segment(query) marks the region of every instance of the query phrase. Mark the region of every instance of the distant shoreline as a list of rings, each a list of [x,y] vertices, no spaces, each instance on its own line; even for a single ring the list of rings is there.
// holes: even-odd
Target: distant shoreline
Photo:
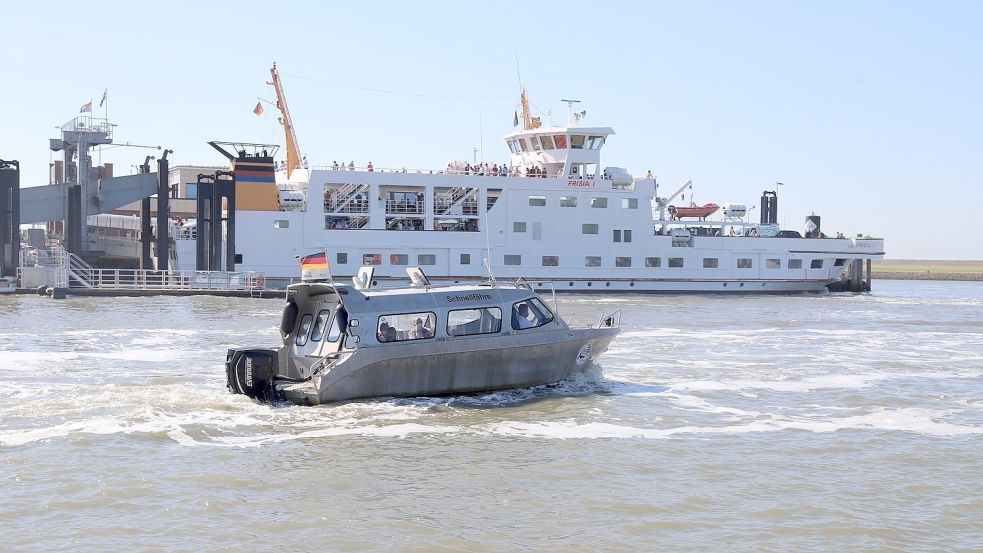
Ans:
[[[952,281],[983,281],[983,272],[942,272],[920,271],[915,272],[911,271],[878,271],[874,270],[871,276],[872,280],[929,280]]]
[[[983,281],[983,260],[921,260],[899,259],[885,259],[872,261],[872,279],[901,280],[937,280],[960,281]]]

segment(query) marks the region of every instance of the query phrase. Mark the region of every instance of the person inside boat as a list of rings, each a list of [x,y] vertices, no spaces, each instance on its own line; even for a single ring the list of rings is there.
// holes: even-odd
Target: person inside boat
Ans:
[[[388,341],[388,331],[390,328],[389,324],[385,322],[382,322],[379,327],[377,334],[377,338],[379,342],[384,342]]]
[[[424,325],[423,319],[421,317],[417,317],[413,320],[414,328],[409,334],[409,339],[425,339],[433,337],[433,333],[427,328]]]
[[[527,304],[524,302],[516,305],[516,312],[513,318],[513,327],[517,329],[527,329],[536,326],[535,317],[530,318],[530,312]]]

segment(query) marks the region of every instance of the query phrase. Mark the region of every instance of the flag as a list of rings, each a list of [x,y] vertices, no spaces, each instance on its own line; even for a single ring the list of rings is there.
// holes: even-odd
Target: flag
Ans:
[[[253,113],[257,115],[257,116],[262,114],[264,110],[263,106],[262,106],[261,102],[257,102],[257,103],[254,109],[253,108]]]
[[[90,101],[82,106],[80,110],[80,113],[87,113],[85,112],[91,113],[92,109],[92,101]]]
[[[301,270],[322,269],[328,269],[328,262],[325,253],[319,253],[317,254],[309,255],[300,258]]]
[[[99,106],[102,107],[106,101],[107,100],[108,88],[105,88]]]
[[[519,123],[518,113],[519,112],[515,111],[514,116],[513,126],[516,127],[517,127]]]

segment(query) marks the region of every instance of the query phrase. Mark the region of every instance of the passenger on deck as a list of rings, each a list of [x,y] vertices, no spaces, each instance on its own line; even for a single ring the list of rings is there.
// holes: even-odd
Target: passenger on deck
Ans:
[[[350,161],[348,165],[348,171],[353,171],[355,170],[355,166],[353,161]]]
[[[645,176],[646,179],[650,179],[655,177],[653,175],[651,171],[652,170],[648,170]]]
[[[367,166],[367,170],[368,172],[372,172],[374,171],[374,167],[371,161],[370,161]]]
[[[308,162],[306,154],[305,154],[302,159],[302,162],[303,168],[307,169],[308,167]]]
[[[337,161],[333,161],[332,168],[332,169],[336,171],[339,170],[339,165]]]

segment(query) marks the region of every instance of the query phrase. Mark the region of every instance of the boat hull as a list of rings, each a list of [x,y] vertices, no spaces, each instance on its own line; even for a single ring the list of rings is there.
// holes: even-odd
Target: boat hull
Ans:
[[[384,347],[365,348],[330,366],[328,370],[307,382],[280,386],[279,396],[297,404],[310,405],[373,397],[392,397],[433,396],[510,389],[551,383],[566,379],[593,363],[606,350],[618,331],[615,327],[594,329],[566,329],[522,334],[487,336]]]

